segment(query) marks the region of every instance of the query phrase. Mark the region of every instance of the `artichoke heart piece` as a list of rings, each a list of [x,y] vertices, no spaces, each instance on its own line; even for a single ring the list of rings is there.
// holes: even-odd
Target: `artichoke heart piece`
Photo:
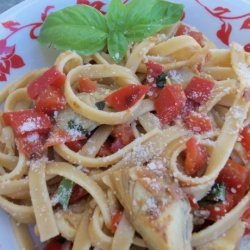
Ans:
[[[146,243],[148,248],[154,250],[187,250],[191,249],[192,222],[191,207],[180,187],[173,181],[164,165],[161,161],[154,161],[143,167],[139,167],[125,168],[115,172],[110,175],[111,187],[124,208],[127,217],[136,230],[143,238]]]

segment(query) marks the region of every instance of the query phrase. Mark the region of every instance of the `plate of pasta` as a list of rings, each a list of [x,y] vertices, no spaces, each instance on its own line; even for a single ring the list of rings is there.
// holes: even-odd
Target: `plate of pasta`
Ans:
[[[161,0],[101,1],[73,0],[63,1],[25,1],[0,15],[1,28],[0,51],[0,99],[1,103],[0,136],[0,249],[87,250],[120,250],[139,249],[168,250],[191,250],[250,249],[249,237],[250,233],[250,76],[250,3],[245,0],[235,2],[229,1],[182,0],[169,2]]]

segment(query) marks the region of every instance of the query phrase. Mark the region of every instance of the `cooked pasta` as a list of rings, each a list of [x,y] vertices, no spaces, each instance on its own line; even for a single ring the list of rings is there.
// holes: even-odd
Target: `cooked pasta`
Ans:
[[[250,56],[241,45],[233,43],[230,49],[218,49],[200,33],[182,23],[178,23],[170,29],[132,45],[125,58],[119,65],[114,63],[106,51],[85,58],[70,50],[60,54],[51,68],[35,70],[1,91],[0,99],[4,104],[1,116],[0,157],[0,207],[10,214],[19,244],[26,249],[34,249],[25,224],[35,224],[34,231],[41,241],[50,244],[64,244],[65,249],[84,249],[123,250],[140,247],[159,250],[167,249],[176,250],[235,249],[245,231],[249,230],[250,176],[249,172],[250,134],[249,120]],[[179,34],[178,29],[184,26],[192,33]]]

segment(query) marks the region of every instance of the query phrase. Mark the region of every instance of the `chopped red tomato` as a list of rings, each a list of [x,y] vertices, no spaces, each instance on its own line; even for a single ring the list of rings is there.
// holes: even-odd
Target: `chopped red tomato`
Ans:
[[[197,77],[193,77],[190,82],[187,86],[185,90],[186,97],[200,104],[202,104],[206,103],[209,98],[211,94],[211,92],[215,85],[213,82],[207,79]]]
[[[110,141],[106,141],[101,147],[97,155],[99,157],[104,157],[112,154],[111,147],[111,143]]]
[[[206,114],[202,114],[194,111],[192,111],[185,117],[184,121],[187,128],[195,132],[202,133],[207,132],[212,130],[212,124],[211,120]]]
[[[67,131],[60,129],[53,129],[50,133],[48,138],[46,141],[44,146],[47,147],[48,147],[60,144],[73,142],[81,140],[85,140],[86,139],[85,135],[79,135],[75,136],[70,135]]]
[[[163,88],[157,98],[155,99],[154,104],[157,114],[163,124],[168,124],[174,120],[181,112],[185,105],[186,99],[185,94],[181,86],[176,84],[172,84],[174,85],[168,85]]]
[[[36,100],[36,110],[46,112],[57,111],[62,110],[65,108],[66,104],[66,100],[62,92],[62,90],[53,86],[49,86],[43,90],[39,95]]]
[[[56,237],[50,240],[49,241],[45,246],[43,249],[44,250],[72,250],[72,243],[59,236],[57,237]]]
[[[248,207],[245,211],[241,217],[242,221],[249,222],[250,224],[250,207]]]
[[[222,202],[214,204],[210,204],[202,207],[202,210],[206,210],[209,211],[209,215],[208,219],[214,221],[216,221],[220,219],[231,210],[234,206],[235,205],[233,195],[227,192],[226,195],[226,200]]]
[[[69,204],[74,204],[80,200],[88,194],[88,193],[85,189],[80,186],[76,184],[75,184],[73,188],[71,196],[69,202]]]
[[[84,92],[88,93],[95,92],[97,88],[97,86],[96,81],[93,81],[88,78],[82,77],[78,80],[78,86],[79,92]]]
[[[191,194],[187,194],[187,197],[189,201],[191,208],[195,209],[199,209],[200,207],[195,197]]]
[[[148,92],[147,93],[147,97],[152,100],[153,100],[158,96],[161,91],[162,90],[154,85],[156,84],[148,84],[149,88]]]
[[[182,115],[181,113],[183,119],[185,119],[185,118],[191,111],[195,111],[198,107],[199,105],[197,103],[190,99],[187,99],[185,105],[184,110],[183,108]]]
[[[111,133],[111,140],[108,139],[102,146],[100,149],[99,153],[98,151],[98,156],[101,157],[107,156],[116,152],[121,149],[127,145],[135,139],[132,128],[131,127],[129,124],[121,124],[114,126],[114,127]]]
[[[44,140],[45,140],[43,136],[36,132],[33,132],[20,136],[17,138],[18,142],[18,147],[21,152],[25,155],[27,159],[37,159],[42,157],[44,150],[44,145],[43,147]]]
[[[69,147],[72,151],[77,152],[82,149],[83,145],[85,144],[86,140],[78,140],[76,141],[70,141],[65,143],[67,147]]]
[[[122,218],[123,212],[121,211],[117,211],[113,216],[111,220],[111,222],[110,229],[112,233],[115,233],[116,230],[118,225],[119,225],[120,222]]]
[[[64,85],[65,80],[66,78],[64,74],[57,70],[55,66],[53,66],[48,70],[41,76],[30,84],[27,89],[28,95],[29,95],[31,99],[36,99],[41,92],[50,85],[52,85],[58,88],[59,88]]]
[[[250,233],[250,226],[248,224],[245,228],[244,235],[249,235]]]
[[[235,203],[237,204],[244,196],[248,190],[249,189],[250,181],[250,174],[249,170],[245,167],[230,159],[220,173],[216,181],[219,182],[223,182],[225,185],[229,193],[230,192],[234,197]]]
[[[147,68],[147,82],[149,83],[153,83],[155,82],[155,78],[160,75],[162,74],[164,68],[163,67],[161,64],[153,62],[154,61],[147,61],[149,62],[145,63]]]
[[[164,69],[162,65],[154,62],[152,61],[147,61],[149,62],[145,63],[147,68],[147,74],[146,83],[149,87],[149,89],[147,93],[147,95],[149,98],[150,99],[155,99],[159,94],[161,90],[161,89],[156,86],[156,78],[162,74]]]
[[[3,118],[6,125],[11,126],[14,131],[16,135],[22,135],[28,132],[34,132],[45,133],[49,132],[50,129],[52,125],[50,121],[50,118],[45,114],[44,113],[33,110],[29,109],[31,110],[18,111],[14,112],[7,112],[3,113]]]
[[[198,143],[196,139],[193,137],[189,139],[186,144],[186,152],[184,166],[184,172],[189,176],[195,177],[196,176],[200,173],[203,172],[206,168],[208,153],[206,147]]]
[[[202,46],[204,45],[204,38],[202,33],[191,29],[191,28],[186,25],[182,23],[180,23],[178,28],[175,34],[175,36],[186,35],[188,35],[192,37]]]
[[[247,159],[250,160],[250,124],[246,125],[248,126],[245,126],[241,132],[241,138],[242,136],[241,143],[243,146],[246,152]]]
[[[126,145],[133,141],[135,137],[132,129],[130,125],[128,124],[122,124],[114,126],[113,131],[112,129],[111,135],[116,138],[120,138],[123,144]]]
[[[118,111],[122,111],[127,109],[131,107],[139,101],[147,92],[149,88],[149,87],[145,85],[141,85],[129,84],[115,91],[105,98],[106,103],[113,108]]]
[[[243,215],[241,216],[241,220],[246,223],[246,225],[244,235],[249,235],[250,233],[250,207],[248,207],[245,211]]]
[[[126,145],[128,144],[123,144],[122,140],[120,139],[122,138],[117,138],[111,143],[110,148],[111,153],[114,153],[121,149]]]

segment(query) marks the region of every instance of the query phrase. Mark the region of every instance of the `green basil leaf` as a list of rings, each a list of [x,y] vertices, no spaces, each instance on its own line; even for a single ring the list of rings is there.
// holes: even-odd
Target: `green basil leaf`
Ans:
[[[103,101],[98,101],[100,102],[96,102],[95,105],[98,109],[99,110],[104,110],[105,106],[105,102]]]
[[[159,88],[163,88],[165,86],[166,82],[167,73],[163,73],[157,77],[156,78],[156,86]]]
[[[121,32],[115,32],[110,34],[109,33],[108,42],[108,50],[110,55],[116,63],[122,60],[126,53],[128,49],[128,43],[127,39],[123,33]]]
[[[130,28],[128,32],[127,30],[126,36],[130,42],[133,41],[140,41],[156,33],[162,29],[162,24],[158,24],[157,23],[153,24],[135,24],[131,30]]]
[[[224,183],[215,183],[212,187],[208,194],[202,199],[197,203],[201,206],[205,206],[210,204],[214,204],[225,201],[226,199],[226,188]]]
[[[124,29],[126,29],[127,8],[126,7],[122,2],[121,0],[111,0],[110,5],[109,3],[109,8],[106,15],[107,25],[109,29],[110,32],[119,31],[124,31]]]
[[[107,26],[105,17],[99,11],[92,7],[85,5],[75,5],[77,6],[72,6],[53,13],[49,15],[42,27],[40,33],[38,40],[41,44],[51,45],[59,49],[65,50],[69,49],[77,51],[79,53],[86,55],[90,55],[96,52],[101,50],[105,47],[106,43],[107,35]]]
[[[59,185],[57,193],[58,197],[58,200],[61,205],[62,205],[63,209],[63,210],[67,210],[69,202],[72,192],[73,188],[73,184],[74,184],[72,181],[65,178],[63,178]]]
[[[126,37],[131,41],[139,41],[156,33],[168,26],[175,23],[181,19],[183,12],[183,5],[159,0],[132,0],[130,4],[127,5],[129,15],[127,17],[127,24]],[[143,9],[143,14],[141,13]]]
[[[152,18],[153,22],[155,22],[160,23],[166,27],[179,21],[181,18],[183,14],[183,11],[184,5],[170,2],[162,1],[158,1],[158,3],[154,5],[154,6],[151,11]]]
[[[132,0],[126,5],[127,9],[127,13],[129,13],[127,17],[127,27],[129,27],[129,29],[133,28],[134,25],[141,24],[150,24],[151,20],[151,13],[152,9],[155,5],[155,4],[159,3],[159,0]]]

